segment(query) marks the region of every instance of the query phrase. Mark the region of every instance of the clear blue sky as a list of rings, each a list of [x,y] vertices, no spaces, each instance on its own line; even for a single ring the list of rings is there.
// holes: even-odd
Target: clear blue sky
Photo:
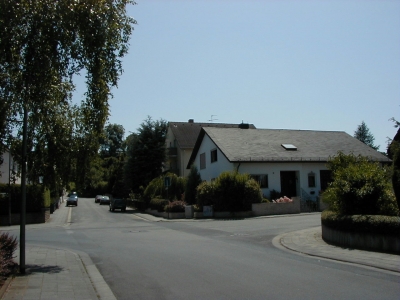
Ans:
[[[198,122],[207,122],[214,115],[215,122],[232,123],[249,122],[260,128],[346,131],[352,136],[360,122],[365,121],[381,150],[385,152],[387,136],[392,138],[397,130],[389,120],[393,117],[400,121],[400,1],[345,1],[189,0],[136,0],[138,4],[128,8],[129,15],[138,21],[131,38],[129,54],[124,58],[124,71],[117,89],[113,89],[114,99],[110,100],[111,112],[109,122],[123,125],[126,134],[137,129],[146,117],[151,116],[154,120],[181,121],[192,119]]]

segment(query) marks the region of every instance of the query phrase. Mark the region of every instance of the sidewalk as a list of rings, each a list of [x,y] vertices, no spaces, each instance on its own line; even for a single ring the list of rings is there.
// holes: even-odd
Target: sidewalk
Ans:
[[[0,291],[0,299],[5,300],[17,299],[20,300],[47,299],[49,300],[60,299],[71,300],[69,299],[89,300],[108,299],[112,300],[116,298],[98,270],[90,258],[86,253],[76,251],[74,252],[64,249],[60,249],[27,244],[25,250],[25,255],[26,275],[18,275],[14,278],[9,278],[6,283]],[[53,213],[49,222],[44,224],[36,224],[33,226],[67,226],[70,218],[70,209],[63,204],[60,208]],[[16,256],[15,261],[19,262],[19,249],[15,252]]]
[[[312,228],[288,233],[277,236],[273,239],[273,243],[276,247],[285,249],[312,256],[334,260],[342,262],[358,264],[359,265],[376,268],[388,271],[395,272],[400,274],[400,255],[389,254],[377,252],[366,251],[354,249],[350,249],[329,245],[322,238],[321,226]]]

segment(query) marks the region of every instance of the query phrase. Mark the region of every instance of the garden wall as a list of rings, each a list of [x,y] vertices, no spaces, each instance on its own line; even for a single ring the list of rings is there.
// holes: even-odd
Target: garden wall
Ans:
[[[396,236],[375,234],[371,233],[361,233],[347,232],[334,229],[328,227],[322,224],[322,239],[328,243],[348,248],[368,250],[400,254],[400,237]]]
[[[300,213],[300,198],[298,197],[294,197],[292,198],[293,202],[285,203],[258,203],[252,204],[252,208],[253,216],[279,215],[284,214],[296,214]]]
[[[43,223],[47,222],[50,218],[50,208],[46,208],[41,211],[42,212],[32,213],[26,213],[26,224],[36,224]],[[20,214],[11,214],[11,225],[20,225]],[[0,215],[0,226],[8,226],[9,224],[9,216],[7,215]]]

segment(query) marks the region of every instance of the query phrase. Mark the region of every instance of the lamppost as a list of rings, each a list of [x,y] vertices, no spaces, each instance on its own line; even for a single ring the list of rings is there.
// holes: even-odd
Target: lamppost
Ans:
[[[27,132],[28,114],[27,103],[24,104],[23,129],[22,157],[21,183],[21,189],[22,197],[21,202],[20,225],[20,273],[25,275],[25,235],[26,213],[26,196],[27,160]]]

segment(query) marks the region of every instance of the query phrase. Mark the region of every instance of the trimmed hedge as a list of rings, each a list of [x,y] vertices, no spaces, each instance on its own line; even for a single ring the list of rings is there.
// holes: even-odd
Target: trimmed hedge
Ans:
[[[165,206],[169,204],[169,201],[165,199],[161,199],[155,198],[150,200],[149,207],[152,210],[157,210],[159,212],[164,212]]]
[[[342,215],[338,213],[328,210],[324,210],[321,215],[321,222],[323,225],[332,229],[344,231],[348,232],[361,233],[372,233],[386,235],[400,236],[400,216],[372,215]]]
[[[26,212],[29,213],[41,212],[42,208],[50,206],[50,193],[48,190],[44,190],[43,186],[39,185],[26,185]],[[22,200],[21,185],[11,185],[11,213],[19,214],[21,210],[21,198]],[[0,198],[0,215],[8,215],[8,197],[4,198]],[[4,184],[0,184],[0,192],[8,193],[9,189],[8,185]]]

